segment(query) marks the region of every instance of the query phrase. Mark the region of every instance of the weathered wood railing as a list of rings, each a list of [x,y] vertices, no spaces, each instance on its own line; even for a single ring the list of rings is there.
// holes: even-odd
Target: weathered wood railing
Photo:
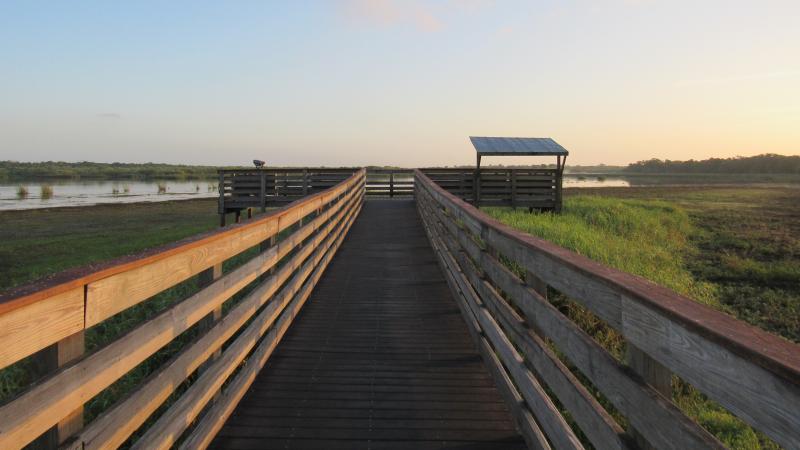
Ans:
[[[281,206],[306,196],[326,190],[339,183],[360,169],[354,168],[248,168],[246,169],[229,169],[219,170],[219,213],[224,214],[248,208],[262,208]]]
[[[387,197],[391,198],[400,197],[409,197],[413,196],[414,190],[414,173],[413,169],[373,169],[371,168],[367,170],[366,195],[374,197]]]
[[[557,169],[489,168],[481,168],[479,178],[476,176],[475,169],[465,168],[425,168],[420,170],[445,190],[467,202],[481,206],[498,206],[525,207],[541,209],[560,209],[562,192],[562,175]]]
[[[250,216],[253,209],[265,210],[286,204],[309,195],[328,189],[359,170],[355,168],[244,168],[219,170],[219,194],[218,213],[222,216],[221,224],[225,224],[225,214],[235,213],[238,221],[242,211],[247,210]],[[375,169],[369,168],[366,177],[365,195],[372,197],[411,197],[413,193],[413,169]]]
[[[84,449],[115,448],[137,432],[136,448],[166,448],[176,443],[185,448],[201,448],[208,445],[271,354],[333,256],[361,208],[364,194],[365,170],[359,170],[337,185],[246,223],[215,231],[178,244],[114,262],[101,268],[62,274],[44,285],[35,285],[0,300],[0,368],[47,351],[55,356],[53,372],[0,408],[0,449],[19,448],[35,440],[50,439],[44,446],[62,444]],[[201,288],[92,354],[83,355],[83,332],[128,309],[147,302],[150,298],[197,275]],[[83,427],[82,406],[190,329],[198,333],[129,394]],[[255,247],[260,249],[252,259],[222,275],[222,263]]]
[[[800,448],[800,347],[748,325],[638,277],[614,270],[550,243],[515,230],[492,219],[439,186],[421,171],[416,171],[416,199],[425,227],[476,341],[511,406],[529,446],[537,448],[582,448],[582,442],[562,412],[566,411],[583,434],[597,449],[626,448],[633,445],[678,449],[722,447],[721,443],[687,416],[672,402],[671,380],[677,376],[786,448]],[[615,357],[546,299],[548,286],[590,311],[624,338],[627,346],[626,362]],[[626,419],[628,425],[618,422],[604,404]],[[593,393],[600,392],[605,399],[601,401]]]

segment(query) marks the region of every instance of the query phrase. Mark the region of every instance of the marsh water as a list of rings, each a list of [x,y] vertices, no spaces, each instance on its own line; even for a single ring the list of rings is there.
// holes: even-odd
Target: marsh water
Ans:
[[[63,181],[24,181],[13,183],[0,183],[0,210],[14,210],[119,203],[152,202],[217,197],[217,181],[148,181],[127,181],[65,180]],[[43,186],[52,187],[52,194],[48,197],[43,191]],[[27,195],[20,193],[20,188],[25,188]]]
[[[0,182],[0,211],[103,204],[166,201],[217,197],[217,180],[170,181],[164,180],[134,180],[128,181],[106,180],[65,180],[51,181],[32,180],[15,182]],[[563,187],[569,188],[655,186],[740,183],[797,184],[800,180],[799,176],[764,175],[658,175],[580,174],[576,173],[566,173],[564,177]],[[52,193],[49,197],[43,194],[43,186],[52,187]],[[399,182],[412,180],[397,176],[395,180]],[[18,191],[22,188],[28,193],[23,195]]]

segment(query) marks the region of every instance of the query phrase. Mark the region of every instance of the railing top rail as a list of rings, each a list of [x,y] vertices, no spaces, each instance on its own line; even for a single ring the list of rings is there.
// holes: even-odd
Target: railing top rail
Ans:
[[[304,197],[254,220],[195,235],[182,240],[107,261],[64,271],[26,285],[14,288],[0,294],[0,315],[54,296],[93,282],[124,272],[141,267],[210,243],[228,238],[244,231],[263,226],[267,223],[289,216],[316,202],[323,201],[339,188],[350,185],[364,173],[364,169],[354,169],[354,174],[327,190]]]
[[[357,172],[363,168],[357,167],[338,167],[334,168],[322,167],[298,167],[294,168],[282,167],[243,167],[239,168],[234,168],[218,169],[217,173],[224,173],[255,172],[300,172],[305,170],[323,172]]]
[[[464,213],[482,232],[489,229],[515,242],[529,250],[549,258],[558,264],[569,267],[592,279],[601,283],[620,295],[662,312],[676,322],[754,363],[795,385],[800,384],[800,346],[743,322],[640,277],[608,267],[560,246],[517,230],[490,217],[471,205],[445,190],[418,169],[414,172],[421,182]]]
[[[481,172],[508,171],[531,171],[552,172],[554,173],[559,171],[554,168],[524,167],[480,167]],[[460,168],[442,167],[426,167],[424,168],[413,169],[415,170],[419,170],[423,172],[429,171],[434,172],[474,172],[476,167],[464,167]]]

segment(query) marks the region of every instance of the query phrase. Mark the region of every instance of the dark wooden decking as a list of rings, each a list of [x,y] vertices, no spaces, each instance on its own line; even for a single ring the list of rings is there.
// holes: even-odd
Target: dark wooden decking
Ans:
[[[310,298],[269,361],[213,443],[214,448],[234,449],[257,448],[472,448],[477,449],[526,448],[496,387],[476,350],[427,239],[413,200],[375,200],[366,202],[359,218]]]

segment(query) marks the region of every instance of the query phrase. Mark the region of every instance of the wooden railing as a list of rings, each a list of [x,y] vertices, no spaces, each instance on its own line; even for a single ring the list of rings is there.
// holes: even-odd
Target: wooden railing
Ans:
[[[800,449],[800,347],[635,276],[614,270],[550,243],[515,230],[491,218],[442,188],[420,171],[415,172],[417,204],[425,226],[449,282],[474,337],[506,398],[529,445],[534,448],[581,448],[584,442],[562,413],[568,412],[574,424],[596,448],[608,449],[635,446],[678,449],[723,447],[714,437],[685,415],[672,401],[671,382],[675,375],[784,447]],[[616,358],[547,299],[548,286],[588,310],[626,340],[627,358]],[[615,414],[623,416],[627,426],[615,419]]]
[[[557,169],[519,169],[481,168],[479,178],[472,168],[425,168],[421,170],[425,175],[451,194],[471,204],[482,206],[505,206],[560,210],[562,193],[562,175]]]
[[[366,195],[372,197],[387,197],[391,198],[400,197],[412,197],[414,192],[414,173],[413,169],[367,169]]]
[[[221,223],[225,225],[224,214],[235,213],[238,221],[242,211],[247,210],[250,216],[254,208],[262,211],[289,203],[305,196],[326,190],[350,176],[360,169],[352,168],[243,168],[219,170],[219,201],[218,212],[222,217]],[[413,169],[367,169],[365,195],[372,197],[411,197],[413,193]]]
[[[117,448],[137,431],[136,448],[163,448],[178,444],[184,448],[202,448],[209,444],[270,355],[329,263],[361,208],[364,195],[365,171],[360,169],[339,184],[252,221],[202,235],[185,242],[119,260],[99,268],[62,274],[43,284],[30,286],[0,300],[0,368],[43,353],[51,354],[53,372],[0,408],[0,449],[19,448],[35,440],[45,446],[60,444],[83,449]],[[84,355],[84,332],[172,287],[198,276],[201,288],[95,352]],[[126,396],[83,427],[82,408],[87,402],[191,329],[198,333]],[[222,262],[244,253],[256,255],[223,275]]]
[[[299,199],[328,189],[349,177],[360,169],[354,168],[245,168],[219,170],[219,213],[223,214],[249,208],[259,208],[263,210],[268,207],[281,206]]]

